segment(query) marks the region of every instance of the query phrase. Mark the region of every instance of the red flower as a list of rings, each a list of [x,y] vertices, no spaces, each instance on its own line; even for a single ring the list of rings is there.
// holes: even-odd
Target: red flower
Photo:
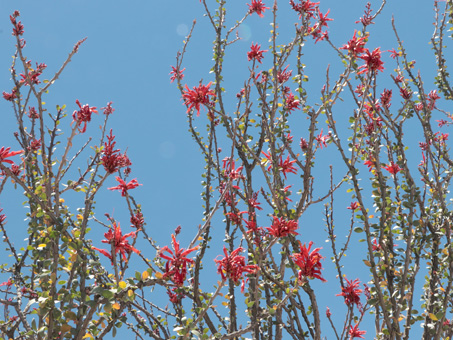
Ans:
[[[17,98],[16,91],[14,88],[11,93],[3,92],[2,95],[3,93],[3,98],[8,101],[12,101]]]
[[[407,100],[411,98],[412,94],[412,92],[407,88],[400,88],[400,93],[403,98],[403,99]]]
[[[108,142],[104,143],[103,155],[101,161],[106,171],[111,174],[117,171],[123,167],[129,166],[132,164],[126,154],[121,154],[119,149],[114,149],[116,143],[114,140],[115,136],[112,133],[112,128],[110,131],[110,135],[107,135]]]
[[[263,55],[264,52],[267,52],[267,50],[260,50],[261,45],[255,44],[254,46],[252,42],[251,49],[252,50],[248,52],[247,51],[248,61],[251,61],[253,59],[259,62],[260,63],[262,63]]]
[[[396,175],[398,172],[402,170],[398,165],[393,162],[390,163],[390,164],[384,167],[384,169],[385,169],[391,173],[392,175]]]
[[[141,229],[144,224],[144,220],[143,215],[140,210],[135,213],[135,215],[131,216],[130,221],[131,222],[133,227],[137,228],[137,230]]]
[[[299,281],[303,281],[303,277],[307,277],[312,279],[315,278],[319,279],[324,282],[327,282],[322,276],[321,272],[322,268],[320,261],[325,258],[318,253],[321,248],[315,248],[310,254],[311,247],[314,243],[310,240],[308,248],[304,245],[300,245],[300,253],[296,253],[291,256],[297,266],[299,266],[300,270],[298,274]]]
[[[358,279],[351,281],[350,281],[346,278],[345,278],[347,285],[346,287],[342,287],[342,293],[337,294],[336,296],[343,296],[346,305],[349,306],[356,304],[358,307],[361,306],[360,299],[360,294],[362,293],[362,289],[358,289],[360,282]]]
[[[349,332],[350,339],[356,338],[360,338],[364,339],[364,337],[362,335],[366,333],[366,331],[360,331],[358,328],[359,325],[357,323],[353,328],[351,325]]]
[[[209,95],[215,97],[214,91],[209,89],[212,83],[211,81],[209,84],[205,85],[200,84],[198,87],[193,87],[193,90],[190,90],[186,84],[186,89],[183,93],[183,97],[185,104],[188,108],[187,113],[192,109],[195,108],[197,112],[197,116],[199,116],[200,110],[200,104],[207,105],[210,101]]]
[[[384,91],[381,95],[380,99],[382,104],[382,106],[384,106],[390,109],[391,103],[390,103],[392,95],[392,90],[390,90],[384,89]]]
[[[116,181],[120,183],[118,186],[114,187],[108,188],[108,190],[121,190],[121,194],[122,196],[126,196],[126,192],[130,189],[133,189],[139,186],[140,185],[136,179],[131,180],[130,182],[126,184],[126,182],[119,177],[115,177]]]
[[[253,192],[252,198],[249,199],[248,202],[249,207],[252,207],[256,209],[260,210],[264,209],[260,206],[261,203],[257,201],[257,200],[259,193],[260,192],[255,192],[254,194]]]
[[[360,205],[358,202],[357,202],[351,202],[350,206],[346,208],[354,211],[361,206]]]
[[[5,223],[6,219],[6,215],[4,214],[0,214],[0,223],[2,225]],[[0,207],[0,213],[3,211],[2,207],[1,209]]]
[[[244,214],[248,214],[247,213],[246,211],[242,211],[237,213],[231,212],[225,214],[231,222],[235,225],[240,225],[242,224],[242,220],[241,216]]]
[[[35,108],[36,107],[29,107],[29,112],[28,117],[31,119],[39,119],[40,116],[39,115]]]
[[[93,113],[97,113],[96,107],[91,107],[87,104],[82,107],[82,106],[77,98],[76,103],[80,109],[79,111],[74,111],[73,114],[73,122],[77,122],[76,123],[78,127],[83,121],[84,125],[82,129],[81,130],[79,126],[79,132],[84,133],[86,130],[87,122],[91,122],[91,114]]]
[[[18,151],[14,151],[10,152],[10,147],[6,148],[2,147],[0,149],[0,163],[4,162],[6,163],[13,164],[14,162],[10,160],[5,159],[9,157],[10,157],[23,153],[23,150]]]
[[[112,103],[111,101],[109,102],[108,102],[106,107],[100,108],[103,110],[103,114],[108,115],[112,114],[115,110],[115,109],[111,107]]]
[[[348,50],[349,53],[354,57],[361,53],[364,53],[366,49],[364,47],[366,43],[367,36],[364,36],[360,38],[357,38],[356,35],[357,31],[355,29],[353,37],[347,44],[343,45],[344,46],[339,49],[343,49]]]
[[[308,141],[307,143],[306,139],[302,138],[300,140],[300,146],[303,151],[306,151],[308,148]]]
[[[132,232],[125,235],[123,235],[119,224],[113,223],[113,232],[111,227],[108,232],[103,234],[107,239],[100,242],[104,243],[111,244],[116,254],[121,253],[124,261],[127,261],[126,253],[129,254],[133,251],[138,254],[140,253],[136,248],[129,244],[127,238],[130,237],[136,238],[136,232]],[[104,249],[100,249],[95,247],[91,247],[98,251],[102,254],[106,256],[112,261],[112,254]]]
[[[36,68],[34,71],[31,67],[31,61],[28,61],[27,63],[29,71],[28,74],[28,78],[26,74],[21,74],[19,75],[23,78],[20,80],[20,83],[25,85],[26,86],[30,84],[30,83],[35,84],[39,84],[40,82],[41,81],[37,78],[42,74],[43,70],[48,66],[46,64],[42,63],[40,64],[36,63]]]
[[[378,252],[376,251],[381,251],[381,245],[379,244],[378,243],[376,238],[374,238],[372,244],[372,250]]]
[[[279,71],[277,74],[277,79],[280,84],[282,84],[289,80],[292,74],[292,70],[291,70],[288,72],[286,72],[286,71],[289,66],[288,64],[283,71]]]
[[[9,280],[0,284],[0,288],[2,286],[7,286],[7,288],[11,287],[13,284],[13,283],[11,279],[7,279]]]
[[[226,157],[222,160],[223,164],[223,167],[225,171],[224,174],[232,180],[243,179],[244,177],[241,173],[243,166],[241,166],[236,169],[235,167],[235,163],[234,159],[231,159],[231,157]]]
[[[172,240],[173,251],[166,246],[159,250],[158,254],[162,258],[167,260],[165,269],[164,278],[170,277],[171,280],[178,286],[182,286],[185,280],[187,272],[187,263],[193,263],[194,261],[186,257],[190,253],[198,249],[198,246],[190,249],[185,250],[179,246],[179,242],[177,242],[174,234],[171,234]],[[171,257],[162,253],[166,251],[171,255]]]
[[[273,224],[269,227],[265,228],[268,230],[269,234],[274,236],[277,237],[284,237],[290,235],[288,234],[298,235],[298,233],[294,231],[298,228],[298,224],[297,221],[291,220],[286,220],[283,218],[279,218],[275,216],[273,216]]]
[[[366,8],[364,12],[364,16],[362,17],[357,21],[354,23],[357,23],[361,22],[364,26],[367,26],[371,24],[373,24],[375,23],[370,20],[372,20],[372,16],[370,15],[372,10],[371,9],[371,4],[368,2],[366,6]]]
[[[288,155],[286,160],[284,162],[281,155],[280,157],[279,164],[279,170],[284,173],[285,179],[287,179],[286,174],[288,173],[292,173],[296,174],[297,172],[297,170],[292,164],[296,162],[295,160],[290,161],[289,159],[289,155]]]
[[[41,145],[41,139],[37,140],[35,139],[30,142],[30,146],[28,148],[29,151],[36,151],[40,149]]]
[[[266,9],[269,9],[269,7],[265,7],[265,4],[261,2],[263,1],[261,0],[252,0],[252,4],[247,4],[249,7],[249,14],[256,13],[261,17],[265,16],[263,14]]]
[[[172,67],[172,71],[170,72],[171,78],[170,76],[171,83],[175,80],[182,80],[184,78],[184,74],[182,73],[185,69],[185,68],[181,70],[178,68],[180,67],[176,68],[174,66],[170,66]]]
[[[359,69],[364,68],[357,74],[368,73],[369,71],[373,72],[380,71],[382,72],[384,68],[382,65],[384,64],[381,60],[381,53],[380,48],[375,48],[372,53],[367,49],[365,49],[365,52],[359,58],[363,59],[365,61],[365,65],[360,66]]]
[[[321,130],[320,134],[317,136],[315,138],[318,143],[319,147],[323,148],[323,146],[327,147],[326,141],[327,142],[330,138],[332,136],[328,135],[322,136],[323,132],[323,130]]]
[[[285,98],[285,109],[289,112],[294,111],[292,110],[298,109],[300,105],[300,101],[295,99],[295,96],[291,93],[289,93]]]
[[[244,272],[255,273],[258,269],[258,265],[245,265],[245,257],[238,254],[244,250],[241,246],[233,251],[229,256],[227,250],[224,246],[223,250],[225,255],[222,259],[214,259],[218,267],[217,271],[221,276],[224,281],[227,277],[234,281],[233,282],[237,284],[242,277]]]
[[[19,16],[18,11],[16,11],[10,18],[11,22],[14,26],[12,35],[15,36],[19,36],[23,34],[24,32],[24,27],[19,20],[19,22],[16,21],[16,17]]]
[[[327,307],[326,310],[326,317],[330,318],[332,314],[329,307]]]
[[[289,158],[289,154],[284,162],[282,156],[280,156],[279,161],[279,169],[284,175],[286,180],[286,173],[292,173],[296,174],[297,170],[292,164],[296,162],[295,160],[290,161]],[[269,171],[272,167],[272,159],[270,154],[271,153],[267,154],[263,151],[262,152],[271,164],[269,166],[267,170]]]
[[[299,13],[299,18],[303,17],[302,16],[302,15],[307,14],[307,19],[308,19],[314,16],[314,12],[318,9],[319,2],[315,3],[310,1],[311,0],[300,0],[301,4],[297,4],[297,6],[294,2],[294,0],[290,0],[290,5],[292,6],[293,10]]]
[[[390,50],[388,50],[386,51],[391,53],[390,57],[394,59],[402,54],[402,53],[397,51],[394,49]]]

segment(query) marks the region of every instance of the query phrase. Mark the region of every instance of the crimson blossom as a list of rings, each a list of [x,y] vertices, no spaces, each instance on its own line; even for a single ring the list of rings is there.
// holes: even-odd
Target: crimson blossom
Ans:
[[[351,326],[349,331],[348,334],[350,337],[350,339],[356,338],[360,338],[364,339],[364,337],[362,335],[366,333],[366,331],[360,331],[358,328],[358,324],[357,324],[353,327]]]
[[[366,51],[366,47],[365,49],[364,47],[366,43],[367,36],[366,35],[360,38],[357,38],[356,35],[357,31],[355,29],[352,39],[348,41],[349,42],[339,49],[343,49],[348,50],[352,57],[356,57],[358,54],[363,53]]]
[[[221,276],[223,280],[230,278],[233,282],[237,284],[242,277],[244,272],[255,273],[258,269],[258,265],[246,265],[244,256],[238,255],[244,250],[241,246],[234,250],[228,256],[228,252],[224,245],[223,250],[225,254],[223,258],[214,260],[218,267],[218,272]]]
[[[400,171],[402,170],[398,165],[393,162],[390,163],[390,164],[384,167],[384,169],[385,169],[393,175],[395,175]]]
[[[6,149],[3,147],[0,148],[0,163],[4,162],[6,163],[13,164],[14,162],[10,160],[6,159],[7,158],[23,153],[23,150],[15,151],[11,151],[10,153],[10,147],[6,148]]]
[[[322,277],[321,270],[323,269],[320,261],[325,258],[318,253],[321,248],[316,248],[310,253],[313,243],[311,240],[307,249],[306,244],[302,245],[300,243],[300,253],[296,253],[291,256],[297,266],[299,266],[300,270],[298,274],[299,281],[303,281],[302,276],[307,277],[312,279],[315,278],[319,279],[324,282],[327,281]]]
[[[375,48],[372,53],[367,49],[365,49],[365,52],[359,58],[363,59],[365,61],[365,65],[360,66],[359,69],[363,69],[357,74],[367,73],[370,71],[374,72],[379,71],[383,71],[384,69],[383,64],[384,64],[381,60],[381,53],[380,48]]]
[[[109,135],[106,136],[108,141],[104,143],[103,155],[101,159],[102,164],[104,168],[109,174],[113,173],[117,171],[123,167],[129,166],[132,164],[126,154],[121,154],[119,149],[114,149],[116,143],[114,140],[115,136],[112,133],[112,128]]]
[[[133,251],[138,254],[141,253],[136,248],[129,244],[127,238],[130,237],[136,238],[136,232],[131,232],[125,235],[123,235],[119,224],[113,223],[113,232],[111,227],[108,232],[103,234],[107,239],[100,242],[104,243],[111,244],[116,254],[121,253],[124,261],[127,261],[126,253],[129,254]],[[112,261],[112,254],[104,249],[100,249],[92,246],[92,249],[96,250],[107,257]]]
[[[255,44],[254,46],[252,42],[251,49],[249,52],[247,52],[248,61],[250,61],[253,59],[259,62],[260,63],[262,63],[263,55],[263,53],[267,52],[267,50],[260,50],[261,46],[262,45]]]
[[[73,122],[76,122],[79,132],[83,133],[86,131],[87,123],[91,121],[91,117],[92,113],[97,113],[96,107],[89,107],[88,103],[82,106],[79,100],[77,98],[76,103],[79,106],[80,110],[75,110],[73,113]],[[83,128],[78,127],[80,126],[83,121],[84,125]]]
[[[139,186],[140,185],[136,179],[131,180],[129,183],[127,183],[119,177],[118,176],[114,178],[120,183],[118,186],[114,187],[108,188],[108,190],[121,190],[121,194],[122,196],[126,196],[126,192],[130,189],[133,189]]]
[[[249,14],[256,13],[261,17],[265,17],[264,16],[263,14],[266,9],[269,9],[269,7],[265,7],[265,4],[261,1],[263,0],[252,0],[252,4],[247,4],[249,7]]]
[[[345,279],[348,285],[346,287],[342,287],[342,292],[336,295],[337,296],[343,296],[344,298],[345,304],[348,306],[355,304],[359,307],[361,306],[360,299],[360,295],[362,292],[362,290],[358,288],[360,283],[361,282],[357,279],[349,281],[346,277]]]
[[[274,216],[273,217],[273,224],[269,227],[265,228],[268,230],[269,234],[274,236],[277,237],[285,237],[289,235],[289,234],[298,235],[298,233],[294,231],[298,228],[298,224],[297,221],[291,220],[285,220],[283,217],[279,219],[278,217]]]
[[[198,246],[185,250],[184,248],[180,248],[179,242],[177,242],[174,234],[171,234],[172,240],[173,251],[167,246],[160,249],[158,253],[159,256],[167,261],[165,268],[165,272],[163,278],[169,277],[177,286],[182,286],[185,280],[187,272],[187,264],[195,262],[185,256],[198,249]],[[163,254],[164,252],[168,252],[171,256]]]
[[[212,82],[211,82],[206,85],[201,84],[197,87],[193,87],[193,90],[190,90],[186,84],[186,89],[183,93],[183,97],[185,104],[188,108],[187,113],[192,109],[195,108],[197,112],[198,117],[200,113],[200,104],[206,105],[210,103],[210,96],[216,97],[214,91],[208,88],[211,86]]]
[[[184,77],[183,71],[186,69],[184,68],[181,70],[180,71],[179,67],[170,66],[172,67],[172,71],[170,73],[171,77],[170,78],[172,84],[175,80],[182,80]]]

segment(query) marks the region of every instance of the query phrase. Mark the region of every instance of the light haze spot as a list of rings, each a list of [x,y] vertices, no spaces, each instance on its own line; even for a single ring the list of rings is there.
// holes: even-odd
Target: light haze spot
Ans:
[[[179,36],[183,36],[184,37],[188,34],[189,30],[187,25],[185,24],[181,24],[177,25],[176,31]]]
[[[174,143],[168,141],[161,143],[159,146],[159,152],[162,157],[168,159],[173,158],[173,157],[175,153],[175,147]]]
[[[242,24],[239,28],[239,37],[240,37],[242,41],[249,41],[252,35],[251,27],[250,26],[246,24]]]

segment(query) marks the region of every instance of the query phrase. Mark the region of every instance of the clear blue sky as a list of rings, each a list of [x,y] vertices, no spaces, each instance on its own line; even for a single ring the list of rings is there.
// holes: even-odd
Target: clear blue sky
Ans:
[[[204,164],[197,147],[190,137],[185,111],[177,89],[169,80],[170,65],[175,65],[175,57],[193,20],[197,19],[194,35],[185,58],[185,81],[191,88],[202,78],[207,81],[211,80],[209,70],[212,65],[211,47],[214,36],[198,0],[147,1],[34,1],[28,0],[16,1],[0,0],[0,91],[10,92],[12,85],[9,70],[15,42],[12,36],[9,16],[15,9],[21,12],[20,20],[25,24],[26,56],[34,62],[43,62],[49,65],[41,79],[49,78],[60,66],[75,43],[85,37],[89,37],[45,98],[47,109],[54,110],[56,104],[66,104],[68,116],[73,113],[76,99],[99,108],[111,100],[116,110],[111,118],[110,123],[121,149],[126,149],[133,164],[132,178],[136,178],[143,186],[133,192],[135,199],[142,204],[148,231],[161,246],[169,244],[171,234],[176,226],[182,225],[183,229],[181,245],[185,247],[202,218],[201,179]],[[398,47],[391,30],[390,17],[395,14],[396,24],[409,56],[427,79],[426,89],[433,89],[434,58],[428,43],[433,31],[432,0],[399,0],[390,2],[370,29],[371,37],[367,47],[381,47],[382,51]],[[253,41],[267,49],[270,26],[271,14],[268,10],[262,20],[256,14],[248,19],[240,33],[244,39],[232,47],[231,57],[226,57],[225,87],[232,100],[248,75],[246,52]],[[302,243],[314,239],[317,246],[324,246],[325,277],[330,281],[323,286],[314,284],[323,291],[320,306],[323,314],[327,303],[332,310],[346,311],[341,297],[334,297],[340,290],[338,283],[328,272],[333,273],[323,220],[320,207],[309,217],[303,216],[300,223]],[[357,0],[321,0],[320,7],[323,13],[330,9],[329,17],[336,20],[329,23],[331,40],[338,46],[347,42],[359,26],[353,23],[361,17],[366,2]],[[333,71],[338,70],[339,61],[327,44],[321,42],[315,45],[309,43],[305,58],[311,86],[313,103],[317,101],[327,65],[332,63]],[[11,186],[6,190],[10,196],[2,195],[0,205],[8,216],[8,227],[17,229],[15,244],[20,244],[26,229],[23,217],[21,189],[14,193]],[[129,221],[120,196],[105,190],[99,195],[97,211],[99,218],[107,211],[127,226]],[[11,146],[13,150],[19,149],[12,135],[16,128],[9,102],[0,100],[1,119],[0,146]],[[282,40],[292,38],[293,23],[297,18],[289,9],[288,1],[279,1]],[[246,0],[231,0],[228,9],[229,24],[241,18],[247,9]],[[86,134],[78,137],[96,136],[103,118],[94,115]],[[369,276],[364,266],[359,269],[345,270],[349,278],[357,277],[366,282]],[[382,58],[385,62],[387,84],[391,87],[389,74],[395,66],[387,54]],[[329,150],[319,154],[317,161],[325,170],[330,163]],[[350,199],[346,197],[337,204],[338,210],[344,210]],[[67,132],[72,119],[68,117],[61,128]],[[344,220],[336,223],[349,225],[348,215],[340,213]],[[204,114],[198,120],[200,129],[205,128]],[[223,233],[217,239],[219,255]],[[103,229],[93,231],[101,240]],[[345,122],[351,113],[345,105]],[[372,1],[372,8],[376,10],[380,2]],[[106,187],[115,185],[113,175]],[[372,327],[361,327],[373,334]],[[154,256],[154,250],[150,249],[149,259]]]

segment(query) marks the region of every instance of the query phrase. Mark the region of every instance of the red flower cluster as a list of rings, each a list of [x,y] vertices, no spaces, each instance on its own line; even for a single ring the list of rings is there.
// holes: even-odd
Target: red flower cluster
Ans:
[[[291,256],[297,266],[299,266],[300,270],[298,274],[299,281],[303,281],[303,277],[314,278],[320,279],[321,281],[326,282],[321,273],[322,267],[321,260],[325,258],[318,253],[321,248],[315,248],[310,254],[311,247],[314,243],[310,240],[308,248],[304,245],[300,245],[300,253],[296,253]]]
[[[29,146],[28,147],[28,151],[36,151],[40,149],[41,145],[41,139],[37,140],[35,139],[31,141]]]
[[[357,31],[355,29],[354,34],[352,39],[348,41],[349,42],[339,49],[343,49],[348,50],[349,54],[353,57],[355,57],[359,54],[364,52],[367,50],[364,47],[366,43],[367,36],[364,36],[360,38],[357,38],[356,35]]]
[[[288,234],[298,235],[298,233],[294,231],[298,228],[298,224],[297,221],[291,220],[286,220],[283,218],[279,218],[275,216],[273,216],[273,224],[269,227],[265,228],[268,230],[269,234],[274,236],[277,237],[284,237],[290,235]]]
[[[33,120],[35,119],[39,119],[40,116],[39,115],[35,108],[36,107],[29,107],[29,112],[28,117]]]
[[[218,267],[218,272],[221,276],[224,281],[226,278],[230,278],[234,283],[238,283],[241,278],[245,272],[251,273],[255,273],[258,269],[258,265],[246,265],[244,256],[239,255],[244,249],[240,247],[232,251],[230,255],[229,255],[227,250],[224,246],[223,250],[225,254],[223,258],[214,260]]]
[[[133,189],[139,186],[140,185],[136,179],[131,180],[129,183],[127,183],[119,177],[118,176],[114,178],[121,184],[117,185],[119,186],[108,188],[108,190],[120,190],[122,196],[126,196],[126,192],[130,189]]]
[[[285,100],[285,107],[286,111],[291,112],[296,109],[299,109],[300,103],[300,101],[294,98],[296,97],[291,93],[290,93],[286,95]]]
[[[175,80],[182,80],[184,78],[184,74],[182,73],[185,69],[185,68],[181,70],[178,68],[180,67],[176,68],[174,66],[170,66],[172,67],[172,71],[170,73],[171,77],[170,78],[172,84]]]
[[[401,95],[403,99],[408,100],[410,99],[412,95],[412,91],[408,88],[400,88],[400,95]]]
[[[288,72],[286,72],[286,71],[289,66],[288,64],[283,71],[279,71],[277,74],[277,79],[280,84],[282,84],[289,80],[292,74],[292,70],[291,70]]]
[[[131,222],[133,227],[137,228],[137,230],[141,229],[144,224],[144,218],[142,213],[140,212],[142,211],[138,211],[135,213],[136,214],[131,216],[130,221]]]
[[[6,148],[6,149],[3,147],[0,148],[0,163],[5,162],[5,163],[14,164],[14,162],[10,160],[6,159],[7,158],[23,153],[23,150],[18,151],[14,151],[10,152],[10,147]]]
[[[371,10],[372,11],[370,2],[368,2],[366,6],[366,8],[364,12],[364,16],[362,17],[357,21],[354,23],[361,23],[365,26],[367,26],[375,23],[374,22],[372,22]]]
[[[19,36],[23,34],[24,32],[24,27],[19,20],[19,22],[17,22],[16,18],[21,15],[20,14],[19,11],[15,11],[10,17],[11,22],[13,25],[14,26],[12,35],[15,36]]]
[[[372,53],[367,49],[365,49],[365,52],[359,58],[363,59],[365,61],[365,65],[360,66],[359,69],[363,69],[357,74],[367,73],[371,71],[372,72],[383,71],[384,67],[381,65],[385,64],[381,61],[381,53],[380,48],[375,48]]]
[[[126,154],[121,154],[119,149],[114,149],[116,143],[114,140],[115,136],[111,134],[113,133],[111,128],[110,133],[107,137],[108,142],[104,143],[103,155],[101,161],[103,165],[105,170],[110,174],[115,172],[119,170],[120,168],[128,166],[132,164]]]
[[[327,21],[333,21],[333,19],[327,17],[330,11],[330,9],[327,11],[325,15],[320,12],[318,7],[316,10],[318,18],[317,17],[318,22],[312,27],[309,28],[309,32],[312,36],[316,43],[323,40],[328,37],[328,32],[326,31],[322,31],[323,27],[329,28],[328,27]]]
[[[261,0],[252,0],[252,4],[247,4],[249,7],[249,14],[256,13],[261,17],[265,16],[263,14],[266,9],[269,9],[269,7],[265,7],[265,4],[261,2],[263,1]]]
[[[167,261],[165,268],[165,272],[163,276],[165,278],[169,277],[177,286],[182,286],[185,280],[187,272],[187,264],[195,262],[185,256],[198,249],[198,246],[190,249],[185,250],[179,246],[179,242],[177,242],[174,234],[172,234],[172,241],[173,251],[167,246],[163,247],[159,252],[159,256]],[[162,253],[166,251],[171,255],[171,257]]]
[[[20,80],[20,83],[25,85],[26,86],[32,84],[39,84],[40,82],[41,81],[37,78],[42,74],[43,70],[48,66],[46,64],[42,63],[40,64],[36,63],[36,69],[33,70],[31,67],[31,61],[27,61],[28,74],[28,78],[26,74],[21,74],[19,75],[23,78]]]
[[[195,108],[197,112],[197,116],[199,116],[200,110],[200,105],[206,105],[210,103],[210,96],[216,97],[214,91],[209,89],[212,83],[211,81],[209,84],[205,85],[200,84],[198,87],[193,87],[193,90],[190,90],[186,84],[186,89],[183,93],[183,97],[185,104],[188,108],[187,113],[192,109]]]
[[[366,333],[366,331],[360,331],[358,328],[359,325],[357,324],[353,327],[351,326],[348,334],[350,337],[350,339],[356,338],[360,338],[364,339],[364,337],[362,335]]]
[[[253,59],[259,62],[260,63],[262,63],[263,55],[263,53],[267,52],[267,50],[260,50],[261,46],[262,45],[255,44],[254,46],[252,42],[251,49],[249,52],[247,52],[248,61],[250,61]]]
[[[359,307],[361,306],[360,299],[360,295],[363,291],[360,289],[358,289],[360,282],[358,279],[351,281],[350,281],[346,278],[345,278],[347,285],[346,287],[342,287],[342,293],[337,294],[336,296],[343,296],[344,298],[345,304],[348,306],[355,304]]]
[[[391,173],[393,175],[395,175],[402,170],[398,165],[393,162],[390,163],[390,164],[384,167],[384,169],[385,169]]]
[[[384,89],[384,92],[382,93],[380,98],[382,106],[384,106],[390,109],[391,103],[390,103],[392,95],[392,90],[390,90]]]
[[[126,253],[129,254],[133,251],[138,254],[140,253],[136,248],[129,244],[127,238],[130,237],[136,238],[136,232],[132,232],[125,235],[123,235],[119,224],[113,223],[113,232],[111,227],[108,232],[104,234],[107,240],[102,240],[101,243],[112,244],[115,254],[121,253],[123,260],[127,262]],[[107,257],[112,261],[112,254],[104,249],[100,249],[92,246],[93,249],[98,251]]]
[[[110,102],[106,104],[108,105],[106,107],[100,108],[103,110],[103,114],[107,115],[107,116],[113,113],[116,110],[111,106],[112,104],[111,100]]]
[[[292,173],[296,174],[298,169],[293,166],[293,164],[297,161],[293,160],[291,162],[288,154],[286,161],[285,159],[284,162],[282,156],[280,156],[279,161],[278,168],[284,175],[286,180],[287,178],[286,174],[288,173]],[[272,167],[272,159],[270,153],[268,154],[263,151],[262,152],[262,153],[268,160],[271,164],[268,168],[268,172]]]
[[[16,89],[13,89],[11,93],[3,92],[2,95],[3,93],[3,98],[8,101],[12,101],[17,98],[17,94],[15,93],[17,93]]]
[[[301,19],[303,15],[307,14],[307,19],[308,19],[314,16],[314,12],[318,9],[319,2],[315,3],[310,1],[311,0],[298,0],[302,3],[298,4],[294,4],[294,0],[290,0],[290,5],[292,6],[293,10],[299,13],[299,19]]]
[[[76,123],[78,127],[83,121],[84,125],[82,129],[79,126],[79,132],[84,133],[86,130],[87,122],[91,122],[91,114],[93,113],[97,113],[96,107],[91,107],[87,104],[82,107],[82,106],[77,98],[76,103],[80,109],[73,112],[73,122],[77,122]]]

